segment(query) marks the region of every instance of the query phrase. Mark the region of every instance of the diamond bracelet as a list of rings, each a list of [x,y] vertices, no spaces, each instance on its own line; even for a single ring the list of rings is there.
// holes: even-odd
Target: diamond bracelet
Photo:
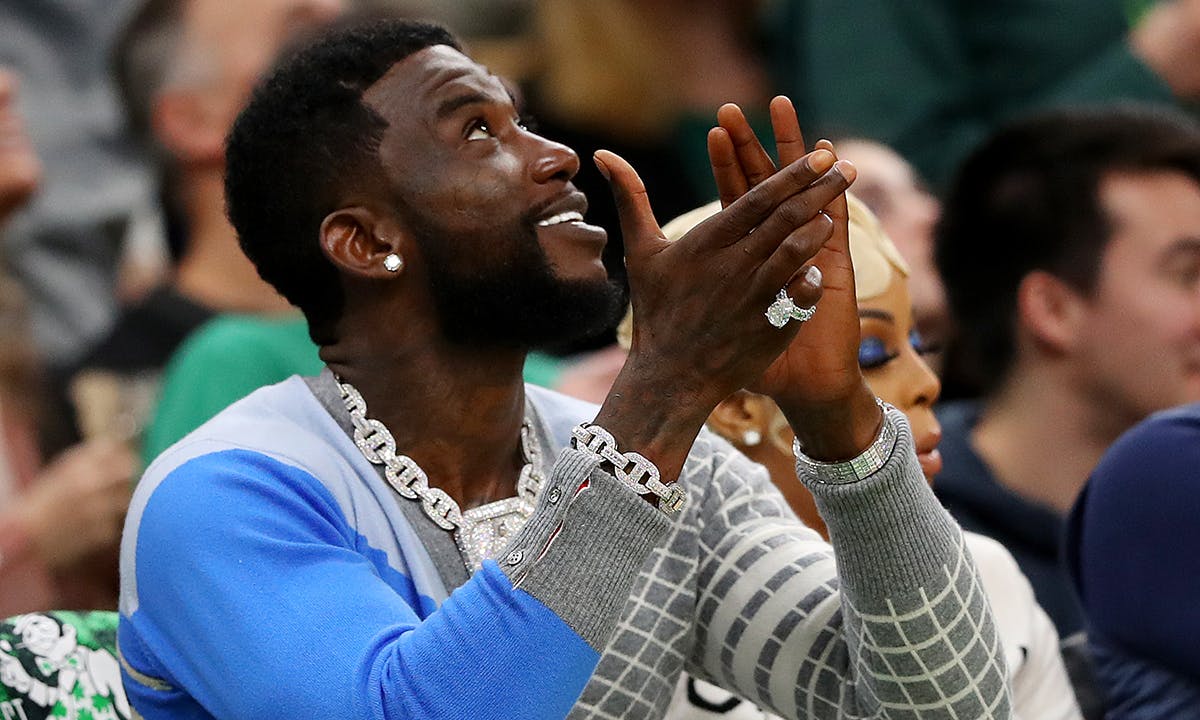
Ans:
[[[793,451],[795,456],[797,474],[815,483],[831,485],[848,484],[867,478],[882,468],[891,457],[897,443],[899,423],[903,422],[903,413],[890,404],[876,398],[876,402],[883,412],[882,423],[877,437],[863,452],[853,459],[837,462],[827,462],[815,460],[804,454],[797,439],[793,439]]]
[[[617,443],[611,434],[598,425],[586,422],[578,425],[572,430],[572,446],[576,449],[585,450],[595,454],[611,466],[616,478],[640,495],[655,495],[659,500],[658,508],[666,514],[671,515],[679,512],[686,503],[686,494],[675,482],[663,483],[658,468],[648,459],[636,452],[622,453],[617,449]]]

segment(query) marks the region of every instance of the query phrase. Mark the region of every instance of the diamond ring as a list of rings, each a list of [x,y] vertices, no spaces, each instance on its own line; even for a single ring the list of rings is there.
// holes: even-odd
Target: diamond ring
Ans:
[[[782,328],[789,322],[794,319],[802,323],[812,318],[815,313],[815,306],[807,308],[799,308],[787,294],[786,289],[781,289],[775,299],[766,310],[765,315],[772,326]]]

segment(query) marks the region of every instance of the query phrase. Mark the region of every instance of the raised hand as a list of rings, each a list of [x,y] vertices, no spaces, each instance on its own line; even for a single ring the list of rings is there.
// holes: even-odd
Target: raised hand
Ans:
[[[810,262],[822,272],[823,293],[813,318],[805,322],[779,357],[750,388],[773,397],[786,414],[808,455],[825,459],[843,459],[854,456],[872,440],[881,418],[859,369],[857,355],[860,337],[852,266],[848,240],[848,212],[844,193],[837,195],[821,211],[832,220],[832,233]],[[709,150],[723,205],[731,206],[742,196],[780,172],[736,106],[727,104],[718,112],[718,126],[709,135]],[[781,168],[785,168],[805,158],[805,144],[793,106],[787,98],[777,97],[771,102],[770,113]],[[814,149],[836,154],[832,144],[822,139]]]
[[[796,322],[777,330],[768,323],[763,313],[783,286],[801,306],[816,303],[821,294],[820,283],[802,271],[834,233],[834,222],[822,211],[842,195],[853,178],[853,168],[822,148],[762,179],[744,180],[745,188],[725,186],[727,182],[739,183],[736,173],[720,174],[715,167],[729,158],[712,157],[723,198],[737,196],[726,210],[700,224],[676,243],[667,242],[653,216],[644,185],[631,166],[612,153],[598,151],[595,160],[612,187],[622,225],[635,321],[630,356],[596,422],[615,422],[610,430],[653,458],[667,477],[681,465],[694,435],[713,407],[728,394],[757,380],[796,336]],[[638,422],[628,423],[629,413],[642,416]]]

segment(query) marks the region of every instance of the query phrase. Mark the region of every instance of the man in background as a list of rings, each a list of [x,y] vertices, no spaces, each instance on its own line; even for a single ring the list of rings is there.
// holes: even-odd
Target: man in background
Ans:
[[[1120,433],[1154,411],[1200,398],[1200,127],[1190,118],[1167,110],[1127,107],[1047,113],[1013,125],[997,133],[967,160],[949,194],[936,241],[936,257],[959,333],[947,350],[946,379],[975,400],[947,403],[940,408],[945,468],[935,484],[937,494],[964,527],[998,539],[1013,553],[1063,637],[1081,629],[1078,607],[1060,561],[1062,522],[1099,457]]]
[[[181,341],[193,330],[220,311],[262,315],[287,313],[289,306],[256,272],[237,246],[237,238],[225,215],[223,189],[224,139],[255,83],[291,39],[329,23],[342,11],[343,0],[248,0],[234,4],[215,0],[147,0],[137,10],[118,40],[115,62],[118,84],[133,128],[160,161],[164,210],[171,230],[180,237],[181,256],[171,278],[142,301],[122,313],[111,332],[68,373],[67,390],[78,422],[74,431],[83,436],[114,435],[124,438],[139,438],[155,401],[161,368]],[[52,433],[69,442],[73,431],[69,428]]]

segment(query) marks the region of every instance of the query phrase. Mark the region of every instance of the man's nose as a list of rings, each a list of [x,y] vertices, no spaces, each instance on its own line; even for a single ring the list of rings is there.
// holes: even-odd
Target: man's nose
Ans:
[[[567,146],[535,135],[538,142],[538,154],[531,166],[531,173],[535,182],[544,183],[554,180],[568,181],[576,175],[580,168],[580,160],[577,154]]]

